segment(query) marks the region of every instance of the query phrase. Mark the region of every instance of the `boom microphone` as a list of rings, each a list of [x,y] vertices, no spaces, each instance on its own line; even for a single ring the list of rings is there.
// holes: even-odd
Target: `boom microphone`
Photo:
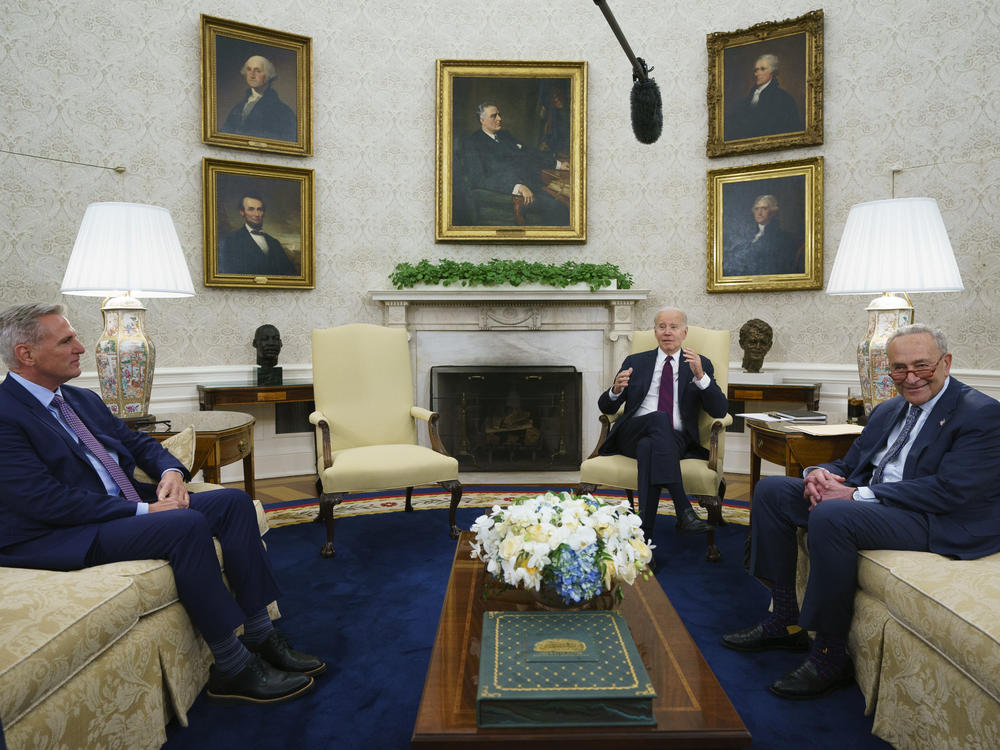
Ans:
[[[633,88],[631,94],[631,116],[633,132],[640,143],[653,144],[659,137],[662,131],[662,102],[658,87],[653,79],[647,75],[653,68],[648,68],[644,60],[635,56],[610,10],[607,6],[605,0],[594,0],[595,4],[600,8],[633,67]]]

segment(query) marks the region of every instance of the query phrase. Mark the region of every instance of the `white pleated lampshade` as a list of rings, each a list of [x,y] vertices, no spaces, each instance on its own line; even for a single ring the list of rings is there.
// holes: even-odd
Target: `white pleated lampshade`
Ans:
[[[108,202],[90,204],[86,209],[62,283],[60,292],[67,294],[108,297],[129,293],[138,297],[182,297],[195,295],[193,285],[180,243],[169,211],[161,207],[141,204]]]
[[[929,292],[960,291],[964,288],[948,235],[936,201],[925,196],[868,202],[855,205],[850,210],[826,290],[827,294],[858,294],[888,292]]]

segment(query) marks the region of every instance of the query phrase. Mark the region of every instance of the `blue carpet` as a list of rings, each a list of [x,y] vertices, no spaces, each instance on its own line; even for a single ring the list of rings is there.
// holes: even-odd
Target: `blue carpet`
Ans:
[[[324,656],[330,666],[312,693],[299,700],[270,707],[215,706],[200,697],[189,712],[190,727],[168,726],[168,750],[217,750],[230,747],[257,748],[313,747],[370,750],[408,749],[456,542],[447,537],[447,510],[424,510],[343,518],[336,523],[336,557],[326,561],[317,555],[324,533],[318,524],[300,524],[273,529],[266,538],[283,592],[281,628],[296,647]],[[754,738],[752,748],[806,748],[812,750],[891,747],[871,734],[871,719],[864,716],[861,692],[855,685],[818,701],[789,702],[770,695],[766,685],[798,664],[803,655],[786,653],[740,654],[719,646],[720,634],[757,622],[768,605],[767,592],[742,569],[744,526],[729,525],[717,531],[717,542],[724,556],[721,564],[706,563],[704,537],[674,535],[670,518],[660,517],[656,537],[657,578]],[[483,509],[459,509],[458,526],[467,529]]]

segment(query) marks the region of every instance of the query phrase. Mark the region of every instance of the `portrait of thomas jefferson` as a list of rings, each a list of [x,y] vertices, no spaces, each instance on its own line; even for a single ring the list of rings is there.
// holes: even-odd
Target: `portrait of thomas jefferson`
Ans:
[[[799,274],[805,272],[805,182],[802,176],[787,177],[731,183],[724,186],[723,201],[722,270],[725,277],[741,276]]]

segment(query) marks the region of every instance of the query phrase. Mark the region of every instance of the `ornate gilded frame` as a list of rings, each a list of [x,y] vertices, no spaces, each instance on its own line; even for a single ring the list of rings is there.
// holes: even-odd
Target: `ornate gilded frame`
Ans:
[[[715,32],[707,35],[708,61],[708,135],[706,151],[709,157],[738,154],[750,154],[823,143],[823,39],[824,17],[822,10],[816,10],[799,17],[782,21],[759,23],[749,28],[731,32]],[[786,88],[796,102],[805,129],[762,135],[740,133],[739,101],[753,88],[749,74],[744,80],[743,73],[752,73],[754,62],[758,56],[769,53],[777,54],[781,62],[778,77],[779,84]]]
[[[707,172],[707,292],[753,292],[822,289],[823,282],[823,157],[714,170]],[[741,266],[740,253],[747,252],[757,226],[751,208],[760,195],[773,195],[779,201],[778,230],[786,246],[797,254],[787,272],[779,272],[745,273],[752,260]],[[778,245],[762,244],[757,248],[768,247],[769,258],[778,258]],[[727,252],[733,254],[727,263]],[[801,271],[797,267],[801,258]]]
[[[583,61],[511,61],[438,59],[437,64],[435,232],[436,242],[499,243],[586,242],[586,182],[587,63]],[[476,197],[487,192],[469,189],[466,176],[456,163],[462,159],[462,150],[479,128],[475,104],[492,98],[501,103],[504,128],[520,139],[526,148],[534,148],[537,142],[530,139],[547,116],[550,124],[562,106],[545,107],[542,102],[556,88],[569,99],[569,115],[560,115],[560,127],[565,128],[568,121],[568,139],[561,135],[560,143],[568,143],[568,152],[561,149],[555,152],[568,156],[569,170],[542,169],[542,180],[550,180],[544,188],[553,198],[568,206],[568,221],[565,225],[519,224],[521,208],[510,208],[510,223],[506,224],[505,192],[486,196],[499,205],[495,210],[501,223],[482,223],[482,214],[475,205]]]
[[[311,289],[315,287],[314,276],[315,260],[313,236],[314,206],[314,170],[204,158],[203,163],[203,189],[204,285],[210,287],[232,287],[282,289]],[[239,208],[243,193],[258,193],[265,206],[263,232],[278,240],[299,272],[294,275],[259,275],[252,273],[224,273],[219,270],[219,245],[229,234],[245,230]]]
[[[201,15],[202,57],[202,139],[206,144],[297,156],[312,155],[311,38],[213,17]],[[278,97],[295,112],[295,138],[267,137],[257,134],[243,134],[230,130],[223,130],[227,116],[244,97],[247,87],[238,72],[244,61],[252,55],[264,55],[274,64],[278,72],[273,88]]]

